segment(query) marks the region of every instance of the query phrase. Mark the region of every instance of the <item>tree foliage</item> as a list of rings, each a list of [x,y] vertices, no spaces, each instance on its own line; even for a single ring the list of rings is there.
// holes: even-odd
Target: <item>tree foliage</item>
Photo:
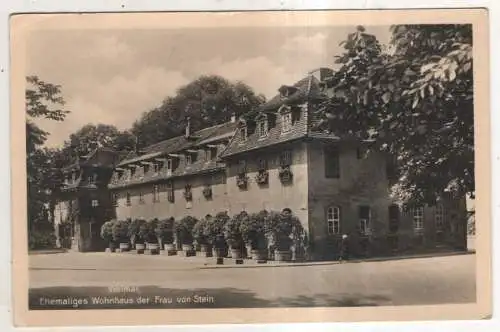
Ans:
[[[61,108],[64,104],[64,100],[61,95],[61,87],[41,80],[36,76],[28,76],[25,94],[26,124],[27,176],[28,221],[30,232],[36,224],[50,221],[50,215],[53,211],[54,202],[53,199],[53,194],[59,190],[61,181],[61,173],[60,169],[64,163],[59,157],[59,151],[56,149],[48,149],[43,147],[48,135],[49,134],[37,126],[34,121],[38,118],[43,118],[58,121],[63,121],[68,112]]]
[[[394,192],[403,200],[414,199],[427,202],[434,202],[437,195],[446,191],[461,197],[474,191],[474,142],[472,52],[472,33],[470,25],[399,25],[391,27],[392,36],[389,48],[384,48],[373,35],[367,33],[363,27],[359,27],[342,43],[344,51],[335,61],[341,66],[327,83],[331,91],[321,110],[324,120],[319,127],[345,135],[374,140],[373,149],[395,155],[400,178]]]
[[[190,83],[179,88],[175,96],[167,97],[159,107],[143,114],[141,118],[133,124],[132,131],[138,138],[141,146],[145,146],[182,134],[186,123],[186,117],[190,117],[192,129],[197,130],[229,121],[233,113],[238,116],[251,110],[266,100],[262,95],[256,95],[249,86],[241,82],[233,83],[222,77],[214,75],[200,77]]]

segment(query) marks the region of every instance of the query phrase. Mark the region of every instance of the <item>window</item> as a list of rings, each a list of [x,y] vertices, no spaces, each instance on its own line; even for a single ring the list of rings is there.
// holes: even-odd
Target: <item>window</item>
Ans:
[[[400,215],[400,211],[398,206],[396,205],[391,205],[388,210],[389,218],[389,232],[392,233],[397,233],[399,229]]]
[[[438,204],[435,208],[435,223],[437,231],[443,231],[444,227],[444,219],[445,217],[444,208],[442,204]]]
[[[174,202],[175,199],[174,190],[173,182],[167,182],[166,187],[167,185],[167,200],[170,202]]]
[[[130,176],[133,177],[135,175],[136,171],[136,170],[135,166],[132,166],[131,170],[130,168]]]
[[[423,230],[424,226],[424,211],[423,207],[419,206],[420,207],[415,207],[413,210],[413,222],[414,230],[419,231]]]
[[[93,199],[91,202],[91,206],[94,207],[94,208],[99,206],[99,201],[97,199]]]
[[[239,174],[246,173],[246,161],[244,160],[240,160],[238,163],[238,172]]]
[[[153,202],[158,202],[159,200],[159,187],[158,185],[154,185],[153,188]]]
[[[242,141],[246,141],[247,137],[247,127],[245,126],[246,127],[241,127],[240,132],[240,140]]]
[[[150,169],[150,165],[149,164],[145,164],[143,167],[143,171],[145,175],[146,174],[148,173]]]
[[[159,173],[163,165],[161,162],[157,162],[153,164],[154,166],[154,173]]]
[[[88,184],[92,185],[96,183],[97,178],[97,174],[91,174],[93,175],[89,175],[87,180],[88,182]]]
[[[167,169],[167,174],[170,175],[171,175],[171,174],[173,170],[173,160],[171,159],[167,159],[166,167]]]
[[[282,114],[282,132],[288,132],[291,130],[292,126],[292,116],[291,112],[287,112],[287,113]]]
[[[120,179],[123,177],[123,171],[118,171],[117,174],[117,178]]]
[[[260,171],[268,169],[267,168],[267,160],[265,159],[259,159],[258,164],[259,169]]]
[[[328,234],[339,234],[340,232],[340,208],[336,206],[332,207],[327,208],[327,222]]]
[[[209,148],[208,153],[208,160],[212,160],[216,159],[217,155],[217,149],[215,148]]]
[[[186,164],[188,165],[192,164],[192,156],[191,154],[187,154],[186,157]]]
[[[257,124],[257,129],[259,136],[259,137],[263,137],[267,136],[268,132],[267,120],[260,120]]]
[[[291,165],[292,161],[291,151],[289,150],[285,150],[287,151],[283,151],[280,156],[280,165],[283,166],[287,166]]]
[[[358,212],[359,216],[359,225],[360,231],[362,235],[368,235],[370,231],[371,210],[369,206],[359,206]]]
[[[119,198],[117,193],[113,193],[112,196],[112,205],[115,207],[119,206],[118,205],[118,198]]]
[[[340,167],[339,152],[337,147],[328,147],[324,149],[325,175],[326,178],[340,178]]]
[[[144,196],[143,192],[139,192],[139,204],[144,204]]]

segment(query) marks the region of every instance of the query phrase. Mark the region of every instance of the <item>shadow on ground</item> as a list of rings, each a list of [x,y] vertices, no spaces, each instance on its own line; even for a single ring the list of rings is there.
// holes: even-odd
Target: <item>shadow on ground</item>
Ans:
[[[391,305],[391,300],[385,296],[375,295],[350,295],[335,296],[324,294],[317,294],[309,296],[300,296],[288,298],[280,298],[269,300],[256,297],[255,293],[235,288],[201,289],[178,289],[162,288],[154,286],[140,286],[136,292],[124,293],[113,293],[106,287],[52,287],[29,289],[29,310],[92,309],[130,309],[135,308],[139,309],[166,308],[249,308],[272,307],[353,307],[387,305]]]

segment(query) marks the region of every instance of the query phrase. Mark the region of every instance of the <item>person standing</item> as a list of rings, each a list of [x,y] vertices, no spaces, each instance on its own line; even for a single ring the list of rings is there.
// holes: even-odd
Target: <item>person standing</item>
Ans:
[[[348,236],[347,234],[343,234],[341,239],[340,248],[339,261],[341,262],[348,259],[349,253]]]

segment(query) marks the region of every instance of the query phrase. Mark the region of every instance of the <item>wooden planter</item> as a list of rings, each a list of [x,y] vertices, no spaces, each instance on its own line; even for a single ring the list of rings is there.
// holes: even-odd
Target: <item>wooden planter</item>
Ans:
[[[135,246],[137,254],[143,254],[146,247],[145,244],[137,243],[136,242]]]
[[[119,248],[121,252],[129,251],[130,250],[130,246],[128,242],[124,242],[126,243],[121,243],[119,244]]]
[[[274,259],[279,262],[283,262],[290,261],[291,259],[291,250],[275,250]]]
[[[254,249],[256,250],[251,250],[251,257],[253,260],[260,261],[266,261],[267,259],[267,251],[263,249]]]
[[[195,249],[194,251],[194,246],[191,244],[182,244],[182,250],[181,255],[185,257],[195,256],[196,254]]]
[[[231,258],[236,259],[241,259],[242,257],[242,253],[241,249],[237,248],[232,248],[230,249],[231,257]]]
[[[201,244],[200,247],[199,256],[204,257],[212,257],[212,249],[210,245],[208,244]]]
[[[169,256],[176,255],[177,253],[177,251],[175,245],[172,243],[165,243],[164,246],[164,252]]]
[[[160,250],[160,247],[158,243],[148,243],[147,246],[147,250],[146,248],[147,253],[152,255],[159,254]]]

